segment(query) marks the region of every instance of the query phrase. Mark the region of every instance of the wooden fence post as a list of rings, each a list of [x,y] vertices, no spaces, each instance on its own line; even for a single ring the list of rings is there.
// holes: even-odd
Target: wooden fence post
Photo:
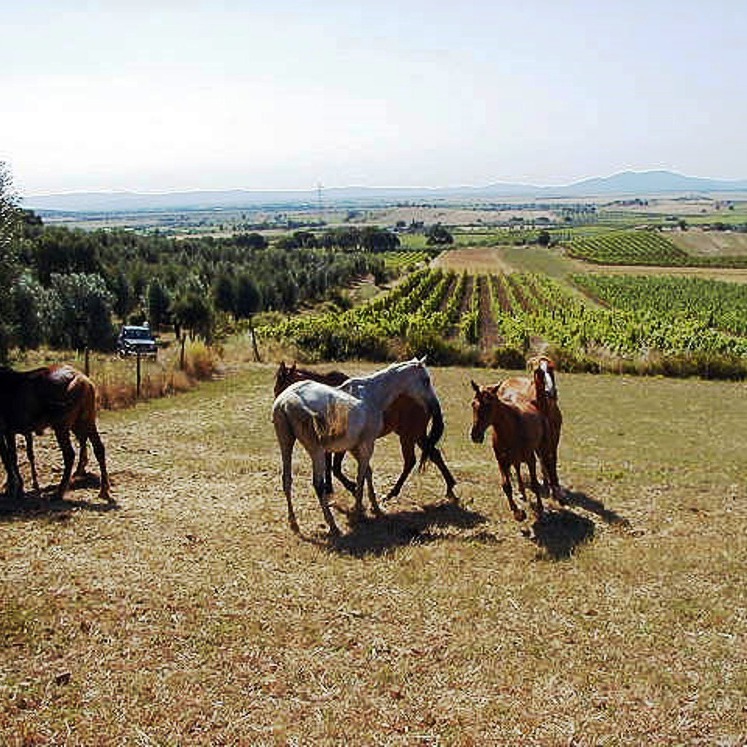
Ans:
[[[139,399],[141,391],[141,354],[139,349],[136,356],[136,398]]]

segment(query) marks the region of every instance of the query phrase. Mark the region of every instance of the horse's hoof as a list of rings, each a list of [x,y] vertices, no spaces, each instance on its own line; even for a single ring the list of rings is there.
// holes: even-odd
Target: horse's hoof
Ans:
[[[526,512],[522,509],[518,509],[513,512],[514,517],[517,522],[522,522],[527,519],[525,518],[527,517]]]

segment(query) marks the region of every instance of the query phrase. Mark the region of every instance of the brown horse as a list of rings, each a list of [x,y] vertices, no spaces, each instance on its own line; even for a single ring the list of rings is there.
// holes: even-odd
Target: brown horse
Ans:
[[[403,463],[403,469],[397,481],[384,500],[392,499],[399,494],[404,483],[416,464],[415,443],[422,449],[421,467],[428,458],[437,466],[442,475],[446,485],[446,494],[453,502],[458,500],[454,490],[456,481],[450,472],[439,449],[435,445],[443,431],[443,422],[435,422],[430,446],[426,430],[431,416],[419,402],[406,395],[400,395],[384,412],[384,426],[379,438],[393,432],[399,436]],[[321,373],[298,367],[295,362],[290,366],[281,361],[275,379],[274,392],[276,396],[294,382],[306,380],[312,380],[332,386],[339,386],[350,377],[341,371],[331,371],[327,373]],[[334,457],[328,456],[327,490],[331,493],[330,472],[352,493],[356,484],[342,472],[342,463],[345,453],[336,453]],[[433,417],[441,417],[439,412]]]
[[[109,478],[105,458],[105,449],[96,426],[96,394],[94,384],[84,374],[69,366],[52,366],[21,372],[0,366],[0,419],[7,456],[3,455],[8,477],[9,492],[13,495],[22,494],[22,481],[18,470],[15,434],[23,434],[26,438],[27,448],[33,479],[36,484],[36,472],[33,453],[33,433],[41,434],[47,427],[52,428],[63,455],[64,463],[63,475],[58,488],[59,497],[63,498],[69,486],[76,454],[70,440],[70,432],[74,433],[81,447],[75,477],[84,476],[87,463],[87,441],[90,440],[101,471],[100,497],[111,502]]]
[[[550,431],[550,441],[551,453],[548,465],[549,473],[544,476],[555,500],[562,500],[562,492],[557,473],[557,455],[563,419],[558,402],[558,391],[555,378],[555,365],[548,356],[540,355],[527,361],[532,373],[532,377],[511,377],[501,382],[498,389],[498,395],[503,399],[510,402],[519,399],[530,400],[546,416]]]
[[[472,380],[471,385],[475,393],[472,403],[473,423],[470,436],[473,442],[482,443],[487,428],[493,426],[492,446],[501,474],[502,487],[514,517],[518,522],[526,519],[526,512],[518,507],[513,498],[510,469],[514,468],[521,497],[526,503],[526,493],[521,473],[521,463],[527,463],[531,481],[530,487],[537,497],[537,515],[540,519],[544,513],[540,492],[540,486],[537,480],[535,454],[545,470],[551,448],[549,423],[546,417],[532,402],[522,397],[512,401],[506,401],[498,396],[500,385],[481,387]]]

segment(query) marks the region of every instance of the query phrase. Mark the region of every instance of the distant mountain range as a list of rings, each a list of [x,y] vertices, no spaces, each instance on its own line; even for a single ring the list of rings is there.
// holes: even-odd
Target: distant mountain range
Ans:
[[[371,205],[396,202],[466,201],[502,200],[513,198],[529,200],[564,198],[584,199],[635,196],[640,197],[668,195],[730,193],[747,193],[747,180],[731,181],[694,177],[659,170],[639,172],[628,171],[609,176],[588,179],[563,186],[535,186],[522,184],[498,183],[480,187],[419,188],[415,187],[349,187],[324,189],[322,197],[325,210],[334,206]],[[320,196],[315,188],[307,191],[279,191],[245,190],[172,192],[161,193],[101,192],[66,193],[27,197],[21,201],[24,207],[40,211],[83,212],[105,212],[239,209],[246,208],[305,206],[316,210]]]

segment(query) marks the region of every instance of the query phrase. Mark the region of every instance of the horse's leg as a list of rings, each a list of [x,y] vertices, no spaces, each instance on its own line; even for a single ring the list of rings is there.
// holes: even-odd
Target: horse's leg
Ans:
[[[366,442],[362,442],[353,452],[358,464],[355,497],[355,505],[353,517],[354,522],[359,522],[363,517],[363,495],[364,485],[367,475],[370,471],[370,461],[373,451],[373,439],[370,443]],[[373,492],[372,481],[370,487]]]
[[[328,495],[333,493],[332,483],[333,455],[331,452],[326,452],[325,457],[325,486],[324,484],[325,491]]]
[[[366,480],[368,487],[369,499],[373,510],[376,516],[382,516],[383,512],[377,500],[373,484],[371,467],[369,463],[369,467],[366,474]]]
[[[0,431],[0,455],[7,474],[7,478],[6,493],[9,498],[15,499],[23,497],[23,482],[17,462],[17,452],[15,438],[15,434]]]
[[[329,528],[330,537],[338,537],[340,533],[329,506],[325,483],[326,479],[327,453],[320,446],[310,454],[312,460],[313,474],[313,484],[325,519]]]
[[[410,437],[403,434],[399,434],[401,451],[403,462],[403,469],[398,479],[393,487],[385,497],[385,501],[398,496],[405,481],[417,463],[414,446],[414,440]]]
[[[84,477],[86,473],[86,468],[88,461],[87,446],[88,436],[76,434],[79,444],[79,453],[77,466],[74,473],[74,477],[79,478]],[[94,444],[93,435],[91,437],[92,446]],[[97,455],[97,460],[101,466],[101,460],[99,460]],[[94,447],[94,454],[95,452],[95,445]]]
[[[40,489],[35,462],[35,458],[33,444],[33,433],[30,431],[24,434],[27,458],[30,466],[33,489],[38,493]]]
[[[274,415],[273,420],[275,428],[277,440],[281,451],[282,467],[282,484],[287,504],[288,522],[293,532],[297,534],[301,532],[294,511],[292,503],[292,453],[296,438],[288,426],[284,417],[278,417]]]
[[[549,475],[549,487],[553,498],[557,501],[562,504],[565,497],[559,482],[557,471],[557,443],[548,450],[543,461],[547,461],[547,471]]]
[[[429,458],[436,466],[439,470],[443,478],[446,485],[446,496],[454,502],[458,502],[458,497],[454,492],[454,488],[456,484],[456,480],[451,473],[446,464],[440,451],[437,447],[433,447]],[[419,443],[421,450],[424,446],[424,441]]]
[[[506,496],[510,508],[516,521],[524,521],[526,518],[526,512],[522,509],[518,508],[513,498],[513,494],[510,477],[510,463],[499,460],[499,466],[501,475],[503,491]]]
[[[342,464],[345,456],[345,452],[339,452],[334,455],[332,462],[332,471],[334,475],[338,480],[349,492],[354,494],[356,486],[356,483],[345,475],[342,469]]]
[[[537,452],[548,489],[548,493],[560,504],[564,503],[564,494],[559,482],[557,471],[557,452],[551,444],[549,447],[543,448]]]
[[[534,453],[532,453],[527,460],[527,463],[530,475],[530,486],[536,497],[537,503],[537,517],[540,518],[543,516],[544,510],[541,497],[541,487],[537,479],[536,460]],[[541,459],[540,462],[544,470],[544,460]]]
[[[96,459],[100,469],[100,485],[99,498],[111,503],[115,502],[110,493],[110,482],[106,463],[105,448],[95,424],[86,436],[79,437],[81,448],[76,474],[85,474],[85,466],[88,458],[84,459],[84,454],[86,447],[86,439],[90,439]]]
[[[55,432],[58,444],[62,452],[64,463],[63,475],[58,488],[58,497],[63,500],[65,493],[69,487],[72,470],[75,459],[75,452],[70,439],[70,431],[64,428],[58,428]]]

